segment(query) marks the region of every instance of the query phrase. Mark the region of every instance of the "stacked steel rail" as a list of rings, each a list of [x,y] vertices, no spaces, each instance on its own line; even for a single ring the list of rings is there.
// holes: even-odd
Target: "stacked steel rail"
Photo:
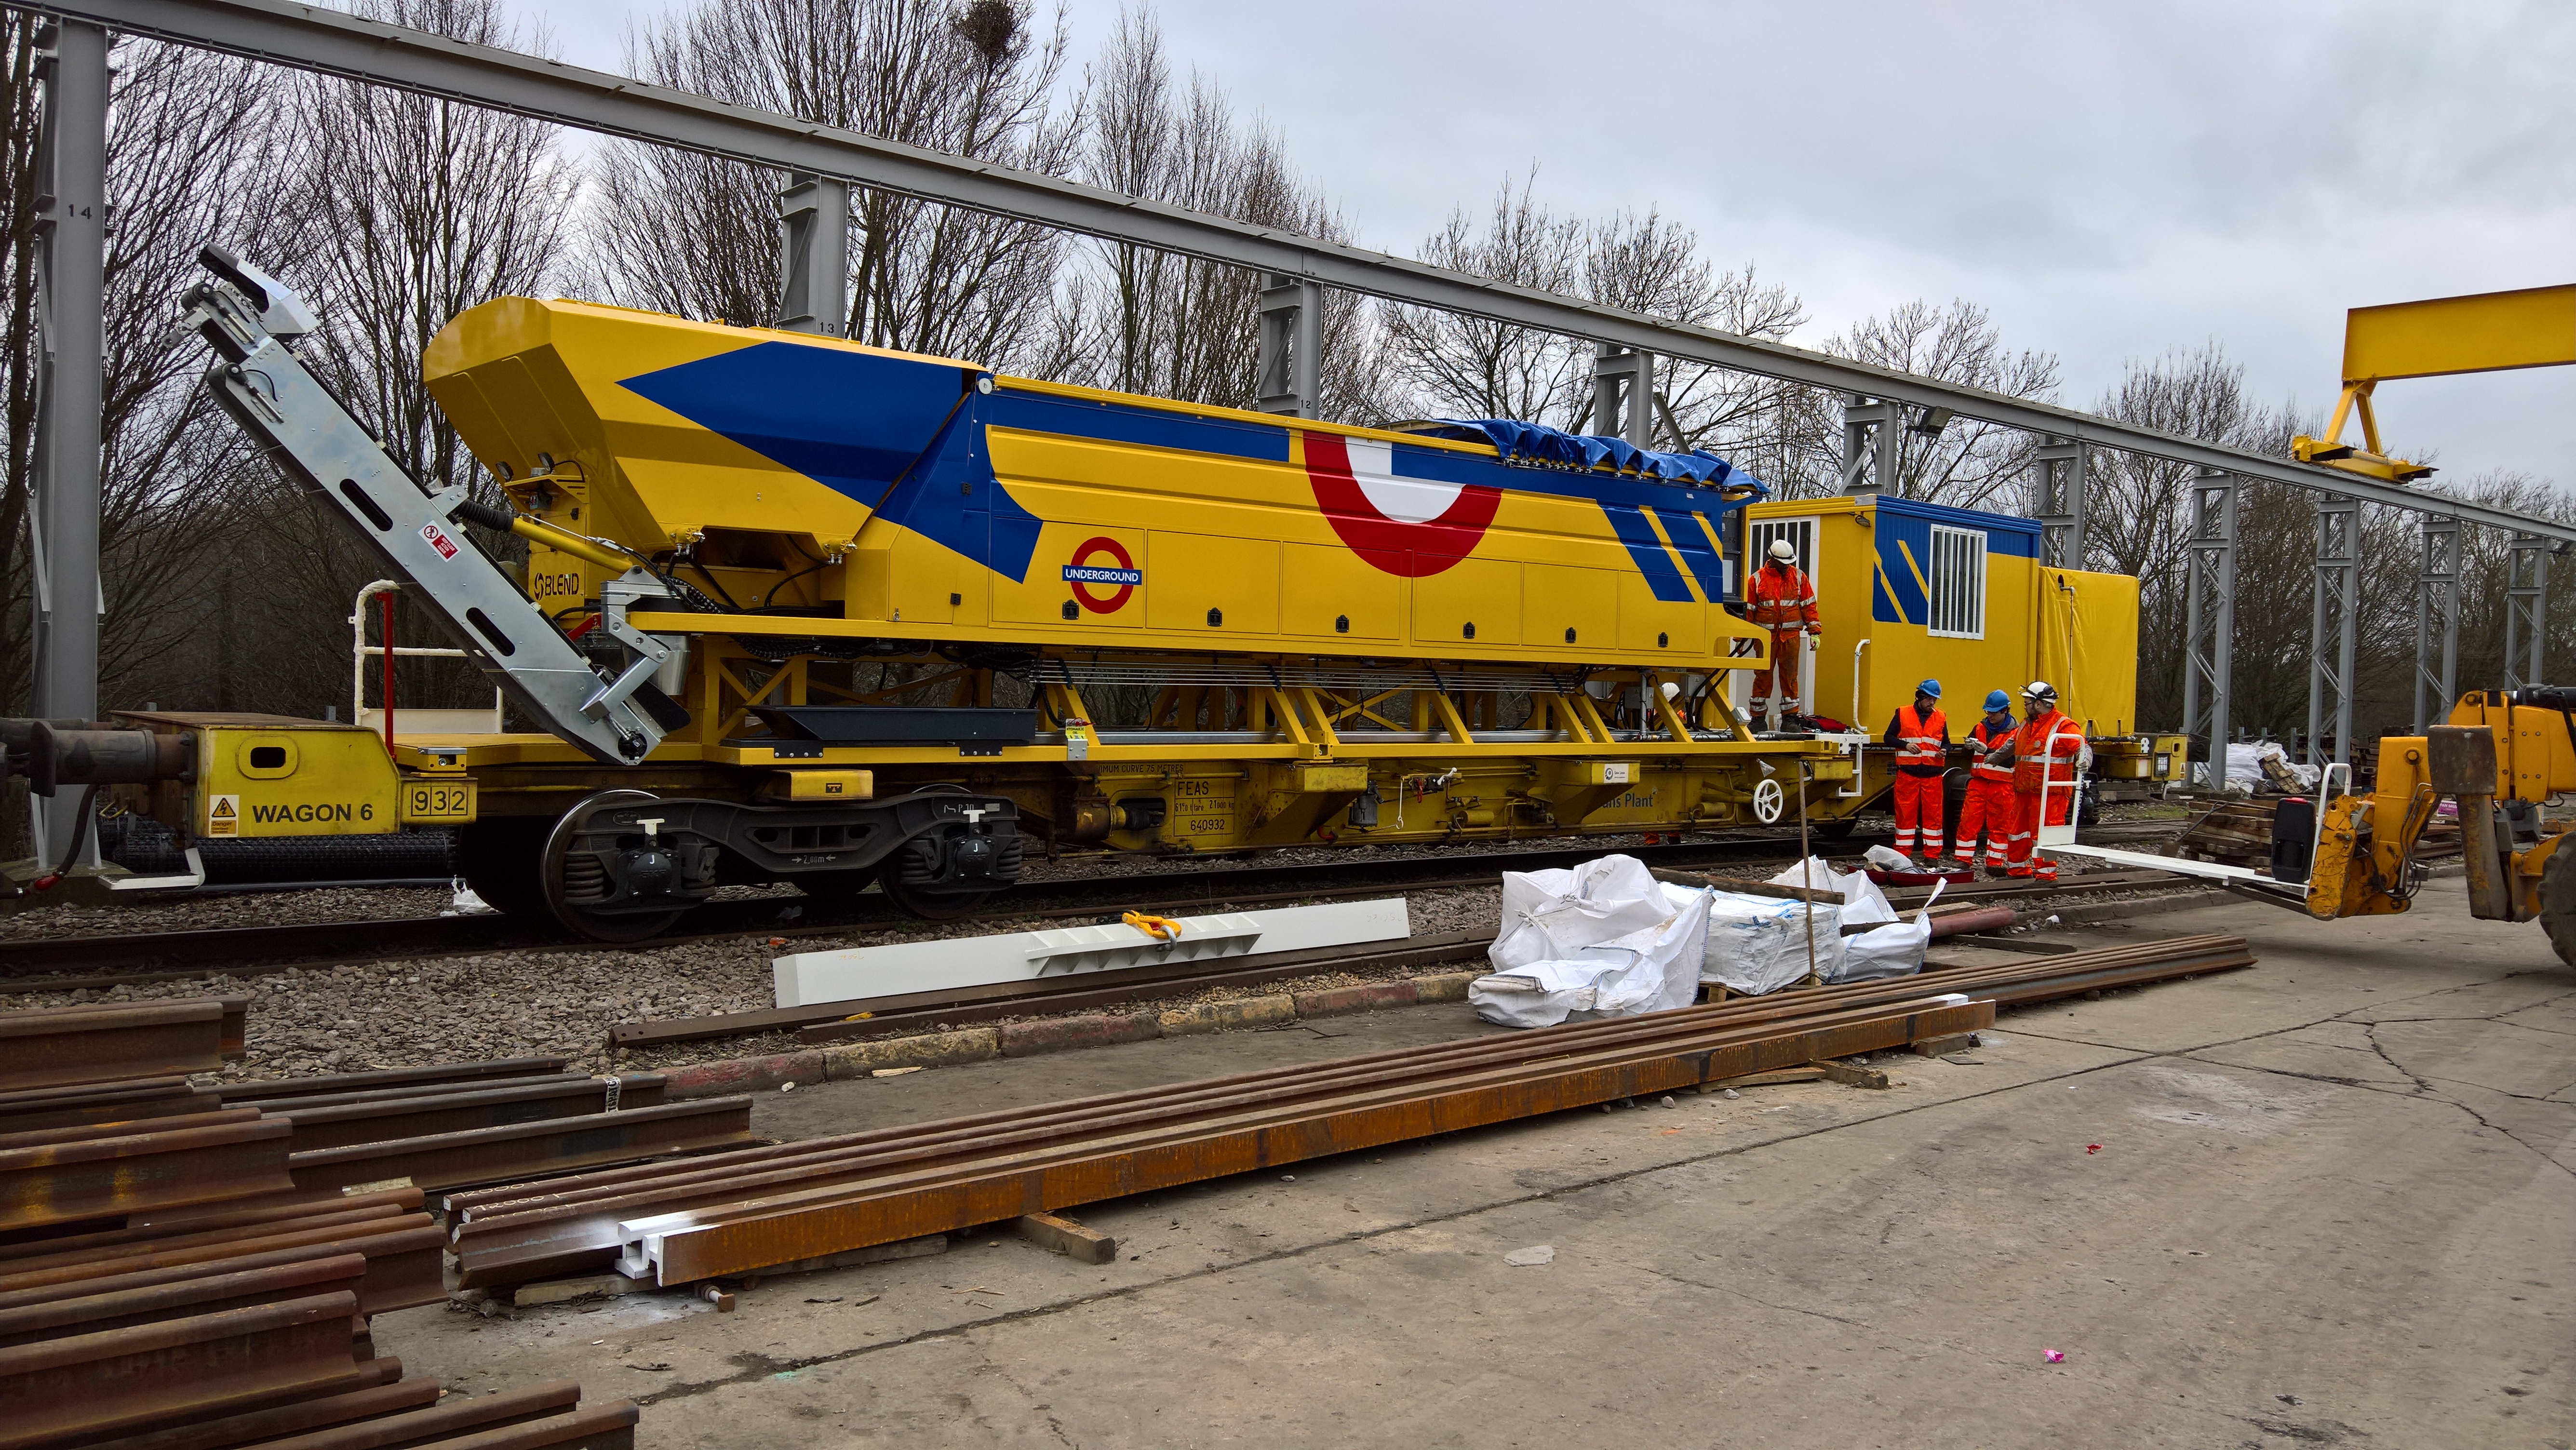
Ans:
[[[1638,1017],[1479,1037],[1331,1062],[963,1117],[450,1196],[447,1203],[462,1284],[498,1287],[608,1266],[666,1285],[746,1274],[937,1232],[954,1231],[1198,1180],[1846,1056],[1958,1038],[1992,1022],[1996,1008],[2252,965],[2244,938],[2204,936],[1741,1000]]]
[[[425,1189],[637,1161],[653,1155],[750,1143],[747,1099],[668,1105],[653,1074],[605,1080],[563,1073],[560,1057],[460,1064],[208,1089],[190,1083],[242,1051],[245,1002],[238,998],[102,1004],[0,1016],[0,1450],[109,1446],[124,1450],[228,1450],[297,1438],[301,1449],[475,1442],[475,1450],[628,1450],[635,1405],[579,1406],[579,1387],[563,1382],[441,1406],[438,1380],[404,1378],[400,1361],[374,1352],[372,1316],[443,1299],[443,1232],[423,1210]]]

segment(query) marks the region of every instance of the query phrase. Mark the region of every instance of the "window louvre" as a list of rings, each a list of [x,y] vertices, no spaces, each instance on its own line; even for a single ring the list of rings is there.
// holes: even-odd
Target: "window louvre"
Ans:
[[[1933,525],[1931,530],[1926,627],[1931,635],[1983,639],[1986,600],[1986,532]]]

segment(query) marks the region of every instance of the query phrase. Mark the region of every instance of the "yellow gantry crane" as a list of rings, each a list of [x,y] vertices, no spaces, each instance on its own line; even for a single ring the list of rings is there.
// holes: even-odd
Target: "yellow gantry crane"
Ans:
[[[2430,475],[2434,468],[2385,454],[2371,402],[2377,384],[2390,380],[2576,364],[2576,284],[2354,308],[2349,311],[2341,394],[2323,438],[2295,437],[2292,447],[2297,459],[2388,482],[2409,483]],[[2358,448],[2341,442],[2346,426],[2357,411],[2364,443]]]

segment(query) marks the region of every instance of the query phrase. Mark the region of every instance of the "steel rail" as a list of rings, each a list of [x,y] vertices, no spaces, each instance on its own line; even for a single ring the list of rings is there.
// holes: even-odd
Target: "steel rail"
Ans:
[[[93,1444],[85,1450],[223,1450],[264,1445],[317,1430],[359,1421],[375,1420],[436,1404],[445,1387],[442,1379],[417,1377],[273,1407]]]
[[[252,1306],[290,1298],[345,1291],[355,1300],[367,1264],[362,1254],[340,1253],[275,1265],[217,1273],[141,1287],[82,1286],[84,1293],[0,1310],[0,1347]]]
[[[744,1144],[751,1139],[748,1097],[724,1097],[616,1112],[294,1153],[287,1159],[299,1191],[337,1189],[356,1184],[406,1178],[423,1189],[453,1187]]]
[[[360,1365],[353,1353],[357,1296],[343,1291],[0,1348],[0,1400],[11,1408],[0,1420],[0,1450],[23,1450],[150,1429],[279,1400],[356,1388]]]
[[[1302,279],[1383,299],[1726,367],[1739,372],[1951,412],[2025,430],[2555,539],[2576,540],[2576,525],[2524,516],[2047,404],[1952,384],[1775,342],[1671,321],[1433,266],[1415,260],[1192,211],[1049,176],[902,144],[535,57],[281,0],[41,0],[29,9],[118,31],[490,108],[571,127],[784,170],[841,178],[864,186],[1109,240]]]
[[[212,1272],[199,1266],[221,1261],[243,1261],[261,1255],[300,1250],[354,1251],[368,1255],[372,1264],[380,1254],[393,1255],[407,1252],[415,1234],[425,1230],[434,1236],[433,1246],[444,1238],[424,1212],[317,1227],[285,1226],[275,1233],[249,1238],[229,1237],[185,1246],[137,1245],[126,1254],[30,1268],[19,1265],[0,1265],[0,1301],[10,1294],[84,1280],[105,1279],[170,1270]]]
[[[0,1232],[288,1191],[298,1186],[288,1175],[289,1125],[280,1120],[266,1119],[169,1132],[134,1132],[82,1141],[0,1151]]]
[[[276,1113],[294,1125],[294,1145],[297,1153],[496,1128],[548,1120],[596,1117],[613,1111],[630,1112],[660,1105],[666,1080],[657,1074],[633,1074],[614,1083],[601,1078],[551,1079],[525,1085],[496,1086],[451,1093],[404,1093],[375,1100],[282,1108]],[[631,1081],[638,1101],[627,1102],[624,1087]]]
[[[1768,1070],[1972,1032],[1993,1022],[1993,1004],[1953,999],[1738,1028],[1710,1024],[1700,1033],[1472,1070],[1436,1080],[1357,1088],[1338,1097],[1253,1105],[1073,1144],[1053,1144],[839,1188],[811,1190],[623,1224],[622,1272],[664,1284],[685,1283],[1081,1204]]]
[[[360,1202],[344,1208],[336,1199],[320,1199],[301,1206],[307,1211],[284,1219],[249,1219],[202,1230],[186,1222],[157,1233],[150,1229],[105,1230],[62,1240],[39,1239],[13,1244],[10,1257],[0,1261],[0,1275],[11,1278],[122,1257],[273,1238],[280,1233],[325,1229],[355,1232],[379,1232],[409,1219],[418,1210],[383,1201]]]
[[[0,1015],[0,1089],[19,1091],[217,1071],[224,1061],[226,1007],[220,1000],[208,999],[72,1007],[37,1013]]]
[[[185,1078],[171,1077],[15,1093],[0,1097],[0,1126],[13,1131],[30,1131],[43,1128],[128,1122],[143,1119],[165,1119],[198,1114],[222,1103],[219,1092],[197,1089]]]
[[[243,1272],[352,1254],[363,1257],[366,1271],[357,1290],[362,1312],[370,1315],[440,1301],[446,1296],[442,1257],[447,1233],[416,1212],[339,1236],[319,1235],[316,1242],[283,1247],[264,1247],[257,1243],[212,1246],[183,1254],[148,1257],[179,1257],[185,1261],[136,1267],[137,1258],[99,1259],[23,1275],[0,1274],[0,1308],[16,1308],[52,1302],[68,1296],[144,1290],[225,1273]],[[113,1272],[93,1272],[102,1265]]]
[[[399,1214],[420,1211],[425,1198],[421,1190],[415,1188],[282,1202],[263,1202],[184,1209],[168,1215],[153,1214],[130,1216],[124,1226],[73,1235],[60,1235],[0,1245],[0,1272],[12,1272],[26,1260],[45,1256],[68,1262],[72,1257],[130,1253],[146,1246],[175,1246],[183,1236],[234,1233],[240,1237],[277,1232],[280,1225],[311,1222],[326,1216],[335,1221],[355,1222],[355,1217],[380,1208]]]
[[[469,1084],[561,1074],[569,1058],[558,1055],[445,1064],[300,1078],[251,1080],[224,1090],[237,1096],[243,1091],[257,1089],[257,1106],[281,1106],[290,1100],[356,1095],[382,1090],[410,1090],[429,1085],[448,1085],[459,1091]]]
[[[1524,1060],[1535,1051],[1570,1051],[1604,1042],[1647,1043],[1685,1037],[1718,1024],[1740,1027],[1920,1000],[1926,993],[1963,993],[2018,1002],[2110,985],[2232,969],[2253,962],[2242,938],[2201,937],[2097,951],[2047,961],[1950,970],[1887,981],[1850,984],[1529,1033],[1487,1033],[1425,1048],[1395,1049],[1331,1062],[1123,1092],[1031,1109],[1016,1108],[711,1156],[686,1163],[577,1176],[546,1184],[508,1186],[448,1197],[447,1206],[465,1285],[516,1282],[603,1264],[620,1221],[644,1212],[737,1197],[748,1188],[843,1177],[1015,1144],[1057,1142],[1112,1122],[1133,1124],[1257,1092],[1276,1100],[1394,1076],[1426,1081],[1482,1065]]]

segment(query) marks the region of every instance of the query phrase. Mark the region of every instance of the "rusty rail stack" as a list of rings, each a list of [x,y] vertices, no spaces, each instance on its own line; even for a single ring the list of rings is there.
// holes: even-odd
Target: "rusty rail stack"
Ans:
[[[1645,1016],[1466,1039],[1331,1062],[858,1133],[447,1196],[451,1238],[466,1287],[502,1286],[606,1267],[666,1285],[758,1272],[936,1232],[958,1230],[1194,1181],[1787,1067],[1961,1036],[1991,1023],[1997,1007],[2252,965],[2244,938],[2204,936],[1728,1002]]]
[[[189,1081],[243,1051],[246,998],[103,1004],[0,1016],[0,1450],[228,1450],[294,1438],[298,1450],[435,1445],[473,1437],[476,1450],[629,1450],[637,1411],[631,1403],[579,1408],[577,1385],[557,1384],[441,1406],[438,1380],[404,1378],[399,1360],[375,1354],[372,1316],[443,1299],[443,1232],[424,1210],[424,1190],[750,1142],[747,1099],[668,1106],[657,1075],[601,1080],[563,1073],[563,1058],[524,1059],[207,1088]]]

